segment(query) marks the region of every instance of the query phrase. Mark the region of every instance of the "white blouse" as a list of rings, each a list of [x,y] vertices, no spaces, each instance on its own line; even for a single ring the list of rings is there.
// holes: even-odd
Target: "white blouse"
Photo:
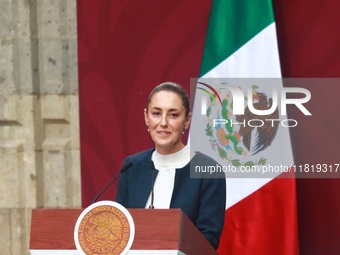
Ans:
[[[186,146],[177,152],[172,154],[164,155],[159,154],[156,150],[153,153],[151,158],[154,163],[156,169],[159,171],[156,178],[154,186],[154,209],[169,209],[174,186],[175,175],[176,169],[182,168],[189,163],[191,158],[190,151],[190,147]],[[145,207],[148,208],[151,203],[151,192]]]

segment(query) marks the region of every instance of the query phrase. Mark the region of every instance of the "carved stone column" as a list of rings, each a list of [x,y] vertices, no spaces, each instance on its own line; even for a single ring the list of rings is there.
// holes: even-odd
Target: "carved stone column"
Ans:
[[[79,138],[77,52],[76,9],[76,0],[0,0],[0,153],[0,240],[1,254],[6,255],[28,254],[31,208],[69,208],[81,206],[80,176],[80,159]]]

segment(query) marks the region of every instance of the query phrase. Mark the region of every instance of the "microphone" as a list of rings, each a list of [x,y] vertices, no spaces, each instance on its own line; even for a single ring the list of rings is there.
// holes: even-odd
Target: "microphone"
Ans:
[[[129,162],[131,163],[129,163],[118,172],[118,173],[107,185],[94,199],[92,202],[92,204],[96,202],[97,200],[106,190],[117,178],[119,175],[129,169],[133,164],[134,163]]]
[[[151,204],[149,205],[149,209],[154,209],[154,191],[155,175],[154,177],[155,169],[154,162],[152,161],[151,160],[150,164],[152,172],[152,183],[151,198]]]

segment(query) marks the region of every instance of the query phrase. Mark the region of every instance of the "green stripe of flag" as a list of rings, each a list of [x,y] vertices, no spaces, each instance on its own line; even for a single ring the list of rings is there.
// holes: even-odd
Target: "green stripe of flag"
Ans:
[[[230,56],[241,47],[262,30],[273,22],[274,22],[274,18],[271,0],[213,0],[205,45],[200,73],[200,77],[208,72],[224,60]]]

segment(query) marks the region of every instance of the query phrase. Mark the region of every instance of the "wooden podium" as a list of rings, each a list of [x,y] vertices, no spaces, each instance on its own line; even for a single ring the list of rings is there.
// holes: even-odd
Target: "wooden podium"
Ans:
[[[212,255],[217,254],[214,249],[198,230],[186,215],[179,209],[128,209],[134,221],[135,227],[135,236],[134,241],[128,255],[150,255],[157,254],[168,255],[172,254],[203,255]],[[77,255],[79,254],[74,243],[74,229],[77,219],[84,209],[33,209],[32,216],[30,243],[30,249],[31,255]]]

